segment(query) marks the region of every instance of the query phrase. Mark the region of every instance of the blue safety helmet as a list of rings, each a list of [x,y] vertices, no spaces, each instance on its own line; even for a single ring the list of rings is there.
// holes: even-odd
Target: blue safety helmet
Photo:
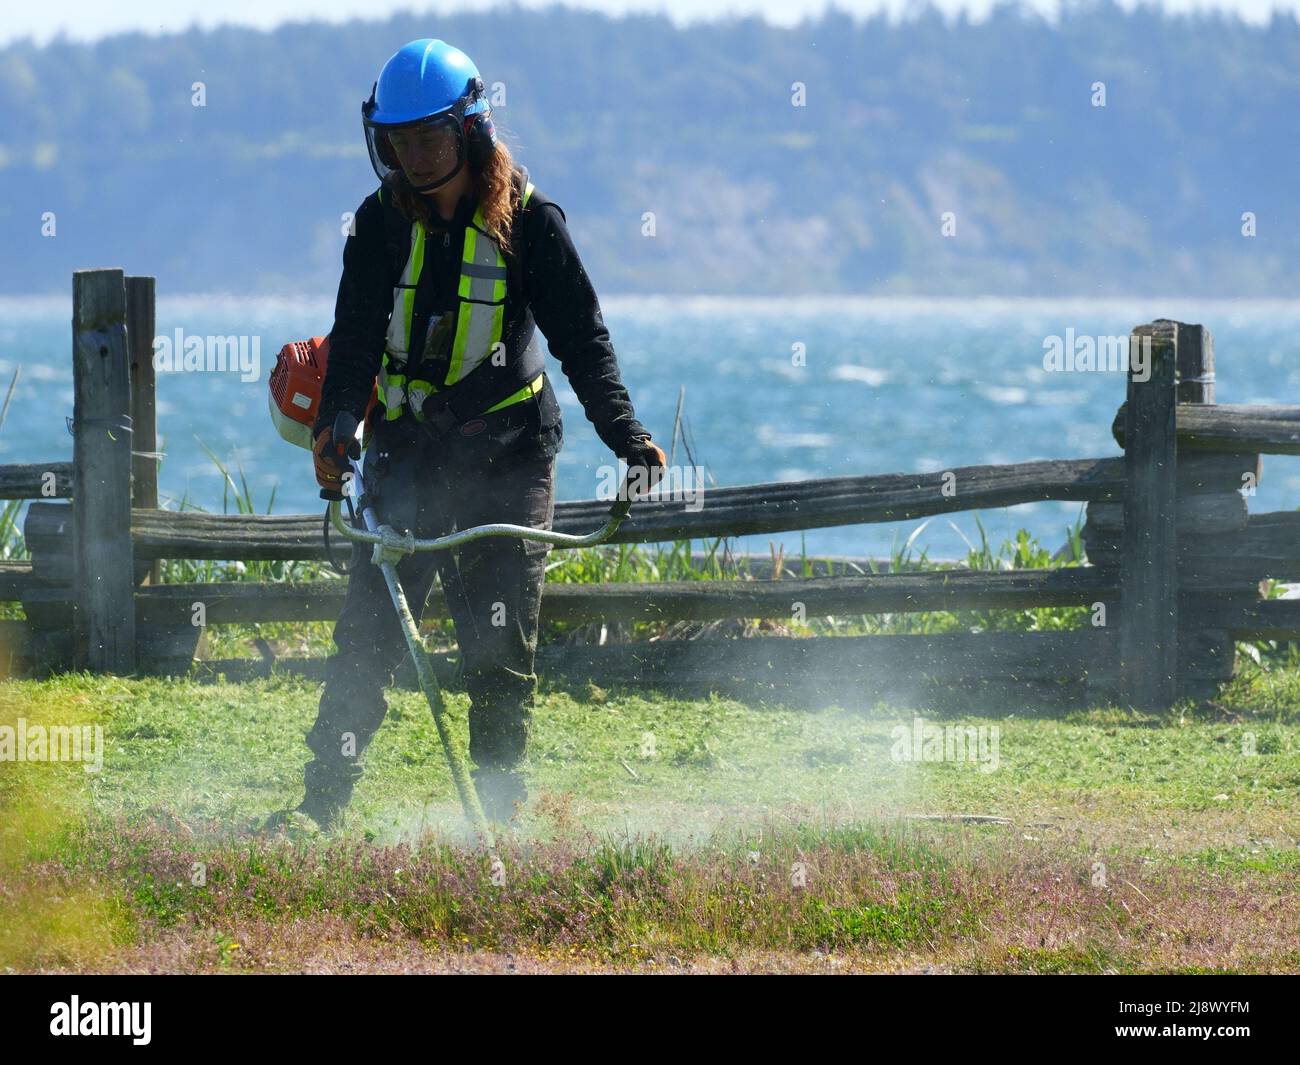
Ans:
[[[421,146],[421,157],[432,170],[406,175],[417,192],[431,191],[453,179],[467,161],[480,168],[496,148],[496,136],[480,71],[465,53],[439,39],[420,39],[405,45],[384,64],[369,99],[362,105],[363,121],[371,163],[382,182],[402,165],[390,135],[398,132],[400,141]]]

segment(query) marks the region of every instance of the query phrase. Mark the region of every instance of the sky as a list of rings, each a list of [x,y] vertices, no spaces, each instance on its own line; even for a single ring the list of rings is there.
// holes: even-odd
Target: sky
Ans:
[[[399,11],[447,9],[443,6],[412,0],[121,0],[107,5],[103,0],[45,0],[38,4],[20,4],[15,0],[6,0],[6,10],[0,18],[0,44],[28,36],[43,44],[61,32],[74,39],[90,40],[122,31],[175,32],[196,24],[204,28],[230,23],[269,29],[287,21],[317,18],[338,22],[356,17],[379,19]],[[760,14],[775,24],[791,24],[825,9],[828,0],[570,0],[570,5],[617,14],[651,11],[664,12],[680,24],[735,13]],[[1274,8],[1300,11],[1300,0],[1163,0],[1163,8],[1179,11],[1214,8],[1233,11],[1250,22],[1266,21]],[[906,10],[910,0],[835,0],[836,8],[863,15],[885,8],[897,13]],[[977,18],[992,6],[993,0],[935,0],[936,6],[952,14],[964,8]],[[1029,5],[1049,15],[1056,10],[1056,0],[1028,0]],[[523,7],[546,7],[552,0],[518,0]],[[1134,6],[1134,0],[1118,0],[1124,8]],[[472,9],[481,10],[494,6],[485,2]]]

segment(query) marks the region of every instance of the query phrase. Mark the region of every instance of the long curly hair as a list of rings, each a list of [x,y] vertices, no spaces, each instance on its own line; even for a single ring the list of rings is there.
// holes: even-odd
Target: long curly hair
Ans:
[[[495,150],[482,170],[473,170],[474,186],[485,223],[485,229],[506,255],[510,255],[510,244],[513,216],[519,197],[513,181],[516,165],[511,152],[498,130],[498,138]],[[408,219],[427,221],[434,215],[430,198],[414,191],[403,170],[399,168],[388,175],[384,184],[391,189],[394,202]]]

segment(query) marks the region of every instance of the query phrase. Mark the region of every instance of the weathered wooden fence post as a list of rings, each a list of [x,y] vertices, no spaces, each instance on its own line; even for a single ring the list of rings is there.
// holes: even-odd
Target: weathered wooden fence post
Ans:
[[[1259,453],[1216,453],[1188,450],[1179,461],[1184,474],[1194,465],[1201,476],[1179,477],[1179,491],[1188,495],[1179,503],[1179,511],[1190,516],[1204,515],[1210,505],[1234,515],[1232,528],[1217,527],[1213,521],[1184,521],[1179,548],[1180,601],[1179,606],[1179,698],[1212,697],[1220,684],[1232,679],[1236,644],[1224,620],[1240,609],[1249,609],[1260,600],[1259,581],[1220,582],[1213,591],[1198,589],[1197,567],[1187,557],[1221,553],[1246,532],[1249,511],[1240,490],[1258,482],[1262,468]],[[1173,323],[1177,329],[1178,404],[1183,407],[1215,405],[1216,378],[1213,340],[1210,330],[1202,325]],[[1215,462],[1227,474],[1209,473]]]
[[[131,481],[132,445],[126,287],[121,269],[80,270],[73,274],[73,360],[74,364],[73,561],[75,611],[74,646],[78,666],[97,672],[133,673],[135,666],[134,577],[131,532]]]
[[[1135,328],[1130,338],[1130,356],[1124,426],[1126,479],[1120,565],[1121,617],[1119,646],[1120,696],[1127,705],[1150,710],[1166,708],[1175,702],[1177,683],[1177,587],[1175,378],[1178,332],[1174,322],[1160,321]]]
[[[154,455],[157,449],[156,416],[156,374],[153,361],[153,341],[156,334],[155,309],[155,278],[146,276],[126,277],[127,335],[130,357],[130,412],[132,423],[132,506],[136,508],[158,509],[158,462]],[[149,584],[156,585],[160,580],[160,562],[155,560],[136,568],[137,581],[147,578]]]
[[[1177,403],[1211,405],[1215,403],[1215,388],[1216,382],[1213,340],[1210,330],[1200,324],[1172,323],[1177,327]],[[1161,318],[1156,324],[1167,321]]]

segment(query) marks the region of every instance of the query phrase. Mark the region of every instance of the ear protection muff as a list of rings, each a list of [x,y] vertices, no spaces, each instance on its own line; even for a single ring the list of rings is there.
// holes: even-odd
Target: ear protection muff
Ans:
[[[482,170],[495,153],[497,145],[497,135],[489,113],[481,113],[470,118],[467,123],[467,158],[474,170]]]
[[[489,107],[483,111],[470,116],[466,121],[464,126],[467,148],[467,161],[476,170],[481,170],[491,158],[497,147],[497,136],[491,117],[491,109]],[[486,92],[481,79],[475,78],[472,85],[474,100],[482,99]]]

